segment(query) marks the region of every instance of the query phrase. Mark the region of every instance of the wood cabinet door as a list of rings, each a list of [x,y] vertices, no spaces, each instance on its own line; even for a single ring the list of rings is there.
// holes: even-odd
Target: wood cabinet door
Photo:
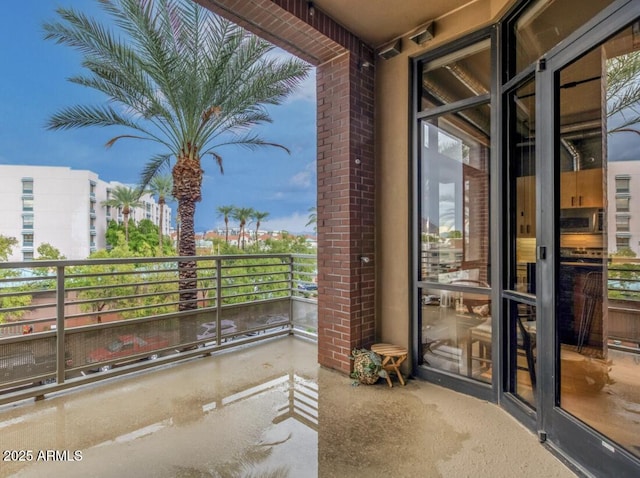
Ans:
[[[601,168],[595,168],[561,173],[561,209],[580,208],[599,208],[603,207],[603,177]]]
[[[603,170],[599,168],[578,171],[576,177],[576,191],[578,207],[595,207],[599,208],[603,207]]]
[[[561,191],[560,198],[560,209],[567,209],[577,207],[576,186],[576,171],[561,172],[560,191]]]

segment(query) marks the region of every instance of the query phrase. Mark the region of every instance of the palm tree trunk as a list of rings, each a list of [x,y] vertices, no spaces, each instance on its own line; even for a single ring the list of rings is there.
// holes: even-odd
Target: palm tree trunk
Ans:
[[[178,211],[181,221],[181,235],[179,245],[179,256],[184,257],[196,257],[195,229],[194,225],[195,203],[201,201],[201,191],[202,171],[199,160],[188,156],[188,151],[183,155],[179,156],[172,173],[173,179],[173,196],[178,200]],[[179,311],[197,309],[197,273],[195,260],[183,260],[178,263],[179,275]],[[195,340],[195,337],[188,337],[187,340]]]
[[[159,203],[160,210],[159,221],[159,232],[158,230],[159,236],[159,255],[163,256],[163,233],[164,209],[165,201],[164,197],[159,197],[158,203]]]
[[[229,240],[229,233],[228,218],[226,215],[224,219],[225,221],[225,229],[226,227],[225,236],[226,243],[228,246]]]
[[[126,208],[124,212],[123,210],[124,223],[125,235],[125,241],[128,245],[129,239],[129,233],[128,229],[129,223],[128,225],[129,212]]]

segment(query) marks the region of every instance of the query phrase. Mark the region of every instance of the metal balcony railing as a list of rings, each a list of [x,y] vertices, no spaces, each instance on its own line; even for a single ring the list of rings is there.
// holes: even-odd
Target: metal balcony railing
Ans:
[[[284,334],[296,333],[315,339],[317,316],[316,257],[311,255],[264,254],[252,255],[109,259],[74,261],[37,261],[26,263],[0,263],[0,404],[138,369]],[[196,277],[191,282],[181,271],[186,263],[193,263]]]

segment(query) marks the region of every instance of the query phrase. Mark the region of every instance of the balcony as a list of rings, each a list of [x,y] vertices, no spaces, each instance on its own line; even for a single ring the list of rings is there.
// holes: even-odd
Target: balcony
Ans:
[[[70,392],[58,393],[42,401],[30,401],[0,408],[0,440],[3,450],[31,450],[33,461],[3,463],[3,473],[25,476],[129,476],[143,470],[145,476],[285,476],[296,477],[319,476],[504,476],[507,469],[510,475],[567,477],[574,476],[527,431],[494,405],[424,382],[410,380],[406,386],[389,388],[383,380],[376,385],[353,387],[349,377],[318,367],[316,344],[289,335],[231,350],[214,352],[212,356],[178,362],[150,371],[142,371]],[[43,461],[49,452],[53,458],[58,452],[57,462]]]
[[[294,255],[197,257],[197,310],[178,311],[178,258],[66,261],[4,264],[1,299],[13,298],[13,306],[0,309],[0,353],[5,373],[0,378],[0,441],[3,450],[24,450],[27,461],[4,462],[1,474],[93,476],[143,469],[148,476],[465,476],[481,462],[484,476],[498,476],[508,468],[523,476],[574,476],[539,444],[535,437],[494,405],[425,382],[410,380],[406,386],[389,388],[383,380],[373,386],[354,387],[351,378],[317,366],[315,256]]]

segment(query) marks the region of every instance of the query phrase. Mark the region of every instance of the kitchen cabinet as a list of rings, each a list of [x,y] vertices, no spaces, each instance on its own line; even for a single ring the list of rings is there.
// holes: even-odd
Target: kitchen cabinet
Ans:
[[[516,199],[517,217],[516,221],[517,233],[517,237],[536,237],[536,191],[535,176],[522,176],[517,178],[516,183],[517,192]]]
[[[601,168],[595,168],[576,171],[561,172],[561,192],[560,196],[561,202],[561,209],[580,208],[603,208],[603,181]]]

